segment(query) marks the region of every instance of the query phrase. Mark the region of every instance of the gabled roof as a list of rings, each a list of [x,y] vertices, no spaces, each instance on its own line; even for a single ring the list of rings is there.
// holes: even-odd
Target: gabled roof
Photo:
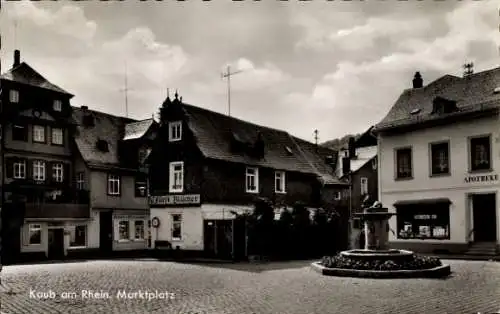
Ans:
[[[84,109],[77,107],[73,107],[73,118],[78,122],[77,131],[74,140],[81,155],[86,163],[95,165],[112,166],[120,166],[118,147],[119,143],[123,136],[124,127],[127,123],[136,122],[135,120],[88,109]],[[84,114],[92,115],[94,119],[94,126],[87,127],[82,124]],[[108,152],[100,151],[96,146],[97,140],[105,140],[108,144]]]
[[[23,62],[16,66],[12,68],[7,72],[1,75],[0,79],[7,80],[42,88],[65,94],[70,96],[74,96],[58,86],[50,82],[39,73],[26,63]]]
[[[359,170],[365,165],[372,160],[377,156],[378,146],[365,146],[363,147],[357,147],[355,151],[357,157],[353,159],[352,158],[350,164],[351,172],[355,173]],[[343,173],[342,172],[342,164],[340,161],[342,160],[345,151],[340,151],[338,155],[339,161],[337,165],[336,174],[338,177],[342,177]]]
[[[387,115],[375,126],[375,130],[380,130],[388,127],[409,125],[418,122],[435,119],[437,115],[431,115],[433,108],[433,102],[436,97],[441,97],[451,101],[455,101],[459,112],[475,111],[490,106],[494,107],[500,105],[500,93],[494,93],[495,88],[500,87],[500,67],[473,74],[462,78],[450,75],[445,75],[421,88],[406,89],[400,96]]]
[[[125,126],[125,134],[123,138],[123,140],[129,140],[138,139],[144,136],[151,127],[151,126],[155,124],[154,118],[150,118],[148,119],[127,123]]]
[[[267,167],[279,170],[298,172],[316,175],[325,183],[341,183],[334,176],[334,168],[337,156],[337,152],[326,148],[317,146],[304,140],[294,137],[284,131],[261,126],[188,104],[181,104],[187,118],[187,123],[195,138],[198,146],[203,155],[208,158],[262,167]],[[257,140],[259,133],[264,142],[265,152],[263,159],[254,158],[243,153],[239,154],[232,151],[231,146],[232,139],[237,139],[242,142],[253,143]],[[333,168],[325,163],[325,156],[333,156]]]

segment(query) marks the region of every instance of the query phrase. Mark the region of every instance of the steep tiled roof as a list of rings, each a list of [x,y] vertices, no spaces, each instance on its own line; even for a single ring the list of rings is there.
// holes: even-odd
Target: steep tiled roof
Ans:
[[[96,165],[111,166],[120,166],[118,151],[118,145],[123,136],[124,127],[128,123],[135,122],[135,120],[123,117],[116,116],[102,112],[74,107],[73,110],[73,117],[78,123],[78,131],[75,137],[76,144],[85,162]],[[82,122],[85,114],[91,115],[94,120],[94,126],[85,126]],[[99,150],[96,145],[98,140],[105,140],[108,144],[108,151],[106,152]]]
[[[145,135],[145,134],[154,123],[153,117],[149,119],[147,119],[139,121],[128,123],[125,126],[125,134],[123,139],[126,140],[138,139]]]
[[[72,96],[71,94],[54,84],[50,82],[26,63],[22,62],[21,64],[12,68],[7,72],[0,76],[1,79],[13,81],[54,91]]]
[[[201,108],[186,104],[181,104],[187,116],[187,122],[195,137],[199,148],[205,157],[210,158],[281,170],[315,174],[325,183],[336,183],[340,182],[334,177],[333,168],[325,163],[326,155],[332,156],[335,166],[337,152],[313,144],[292,136],[284,131],[261,126]],[[254,158],[245,154],[234,153],[231,149],[231,142],[233,138],[249,143],[254,143],[258,137],[259,132],[265,144],[265,153],[262,159]]]
[[[450,100],[455,101],[459,112],[464,112],[473,111],[487,107],[500,105],[500,93],[494,93],[495,88],[500,87],[500,67],[476,73],[463,78],[450,75],[446,75],[436,80],[421,88],[408,89],[404,91],[389,112],[375,128],[377,130],[383,129],[387,127],[407,125],[433,119],[436,119],[436,115],[431,115],[433,108],[433,100],[438,96]]]

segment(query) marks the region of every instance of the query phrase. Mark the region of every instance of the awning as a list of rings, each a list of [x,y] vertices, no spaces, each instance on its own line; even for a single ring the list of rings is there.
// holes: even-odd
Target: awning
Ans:
[[[448,205],[452,203],[450,199],[446,198],[434,198],[430,199],[426,199],[408,200],[403,200],[397,201],[392,205],[396,207],[400,206],[417,205],[429,205],[444,204]]]

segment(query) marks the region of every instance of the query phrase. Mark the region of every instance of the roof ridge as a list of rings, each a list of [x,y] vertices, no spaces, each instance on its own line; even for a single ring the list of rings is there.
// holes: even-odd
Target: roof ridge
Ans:
[[[109,113],[97,110],[91,109],[85,109],[88,111],[93,112],[98,114],[103,115],[109,116],[115,118],[119,118],[125,120],[132,120],[128,123],[140,122],[142,120],[137,120],[132,118],[116,115]],[[80,107],[74,106],[72,106],[72,108],[78,110],[83,111],[85,110]]]
[[[208,112],[212,114],[218,115],[227,119],[238,121],[247,124],[257,127],[270,130],[275,131],[286,133],[288,134],[288,132],[284,130],[274,128],[257,124],[253,122],[251,122],[238,118],[232,116],[228,116],[222,113],[211,110],[201,107],[190,104],[184,103],[182,103],[183,106],[187,106],[195,109],[196,110],[200,110]]]

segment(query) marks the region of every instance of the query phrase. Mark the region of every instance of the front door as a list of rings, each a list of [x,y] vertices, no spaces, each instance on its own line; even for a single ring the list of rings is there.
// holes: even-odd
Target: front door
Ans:
[[[112,217],[112,211],[106,212],[100,212],[100,222],[99,220],[100,228],[100,250],[102,254],[110,254],[112,251],[113,232]]]
[[[473,195],[473,217],[474,239],[475,242],[496,242],[497,238],[496,217],[496,195],[492,193],[493,194],[479,194]]]
[[[204,223],[204,248],[205,254],[209,257],[214,257],[216,254],[215,232],[215,221],[211,220],[205,220]]]
[[[48,258],[51,259],[60,259],[64,257],[64,232],[63,228],[57,228],[55,229],[49,229],[48,232]]]

